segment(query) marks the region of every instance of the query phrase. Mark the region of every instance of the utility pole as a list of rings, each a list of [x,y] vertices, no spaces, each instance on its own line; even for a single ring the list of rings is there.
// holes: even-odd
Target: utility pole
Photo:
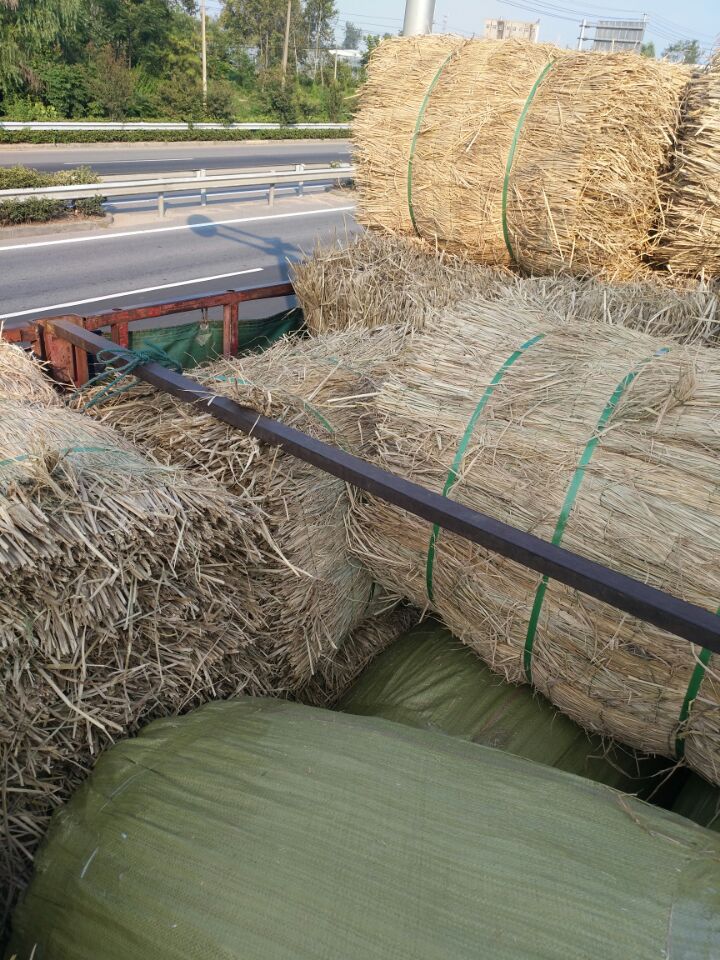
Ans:
[[[582,50],[582,45],[584,41],[584,34],[586,26],[586,18],[583,18],[582,22],[580,26],[580,34],[578,40],[578,45],[577,49],[578,51]]]
[[[201,0],[201,35],[202,57],[202,86],[203,112],[207,107],[207,54],[206,31],[206,4],[205,0]]]
[[[405,36],[412,36],[428,34],[432,33],[432,29],[435,5],[435,0],[406,0],[405,14],[402,35]]]
[[[292,4],[293,0],[288,0],[286,18],[284,39],[282,59],[282,76],[281,83],[284,88],[286,81],[286,76],[288,59],[289,45],[290,29],[292,9]]]

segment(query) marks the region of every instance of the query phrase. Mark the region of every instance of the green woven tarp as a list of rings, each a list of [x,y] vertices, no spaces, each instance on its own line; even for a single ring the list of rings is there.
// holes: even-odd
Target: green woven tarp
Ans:
[[[339,705],[339,709],[356,714],[381,717],[415,727],[434,730],[496,748],[631,792],[650,792],[658,783],[647,779],[659,769],[660,762],[646,758],[638,758],[630,751],[620,748],[611,750],[597,737],[589,737],[580,727],[559,713],[544,699],[529,688],[510,685],[501,680],[473,653],[436,621],[430,620],[408,632],[367,667]]]
[[[140,330],[130,330],[130,348],[141,351],[148,343],[161,348],[186,370],[222,356],[223,334],[223,324],[221,320],[211,320],[206,323],[198,322]],[[238,326],[240,352],[265,348],[291,331],[300,329],[303,323],[303,313],[298,307],[266,318],[251,320],[241,320]]]
[[[720,832],[720,790],[692,772],[683,788],[680,792],[673,806],[674,811],[696,822],[713,830]]]
[[[154,722],[137,739],[124,741],[102,756],[93,774],[56,818],[38,859],[35,877],[16,915],[13,949],[21,960],[229,960],[681,960],[716,960],[720,955],[720,836],[604,786],[479,745],[377,719],[324,711],[280,701],[241,699],[208,705],[185,717]]]

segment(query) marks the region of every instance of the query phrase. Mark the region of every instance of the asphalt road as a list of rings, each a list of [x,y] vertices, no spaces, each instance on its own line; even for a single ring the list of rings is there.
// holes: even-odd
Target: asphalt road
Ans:
[[[302,251],[310,251],[318,238],[343,237],[355,231],[352,202],[340,194],[280,200],[271,211],[262,203],[186,209],[164,222],[152,221],[138,227],[136,217],[125,217],[125,223],[106,230],[91,229],[89,233],[0,240],[0,322],[14,326],[39,316],[75,312],[88,314],[117,306],[173,300],[221,290],[245,288],[276,283],[288,277],[288,260],[298,259]],[[253,304],[260,311],[244,315],[263,316],[274,311]]]
[[[351,161],[350,144],[348,140],[322,140],[310,141],[295,140],[290,141],[258,143],[250,141],[229,143],[105,144],[81,144],[30,146],[0,146],[0,166],[11,166],[18,163],[44,171],[65,170],[85,164],[92,166],[102,176],[150,174],[157,176],[170,172],[178,172],[204,168],[208,170],[294,164],[299,163],[310,164]]]

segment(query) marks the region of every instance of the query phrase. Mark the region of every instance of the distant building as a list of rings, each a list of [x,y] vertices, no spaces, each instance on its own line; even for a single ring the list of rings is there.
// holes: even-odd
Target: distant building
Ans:
[[[348,64],[354,72],[361,68],[363,55],[360,50],[352,49],[331,49],[327,51],[331,57],[339,62],[344,62]]]
[[[532,22],[498,19],[487,19],[485,23],[485,37],[489,39],[518,39],[537,42],[539,34],[539,21]]]
[[[639,52],[644,39],[647,20],[600,20],[593,24],[581,24],[581,38],[585,30],[594,28],[591,49],[595,51],[615,52]]]

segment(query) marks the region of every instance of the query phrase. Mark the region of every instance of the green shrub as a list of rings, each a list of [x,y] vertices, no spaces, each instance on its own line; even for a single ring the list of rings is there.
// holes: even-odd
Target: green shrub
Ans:
[[[34,169],[17,165],[13,167],[0,168],[0,189],[5,190],[33,189],[43,187],[90,183],[95,183],[99,181],[98,175],[88,166],[82,166],[77,168],[49,173],[42,172]]]
[[[190,128],[186,130],[42,130],[0,130],[0,144],[89,143],[114,142],[176,142],[199,141],[224,141],[314,139],[347,139],[349,132],[343,129],[337,130],[333,129],[301,130],[286,128],[251,130],[237,130],[229,129],[203,130]]]
[[[93,217],[100,217],[104,216],[105,212],[103,208],[103,196],[97,195],[92,197],[79,199],[74,202],[74,210],[79,214],[83,216]]]
[[[0,225],[7,226],[28,223],[49,221],[61,218],[67,215],[68,207],[64,201],[47,198],[36,198],[25,200],[7,200],[0,202]]]

